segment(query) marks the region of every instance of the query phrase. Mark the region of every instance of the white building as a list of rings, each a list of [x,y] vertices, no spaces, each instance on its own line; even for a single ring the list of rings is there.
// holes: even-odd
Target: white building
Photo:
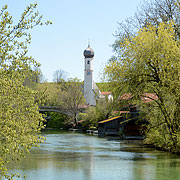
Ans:
[[[84,55],[85,59],[84,64],[85,62],[84,71],[84,96],[86,100],[86,103],[87,105],[96,106],[96,99],[100,98],[102,99],[106,97],[104,96],[108,96],[108,100],[113,99],[112,94],[109,92],[103,92],[101,93],[99,89],[93,80],[93,70],[94,70],[93,66],[93,62],[94,52],[92,48],[90,47],[90,43],[87,48],[84,51]]]
[[[92,105],[95,106],[96,104],[96,92],[95,87],[94,89],[95,84],[93,80],[93,62],[94,52],[92,48],[91,49],[89,44],[88,46],[89,47],[85,49],[84,52],[85,61],[83,62],[85,62],[84,71],[84,96],[86,100],[86,104],[88,105]]]

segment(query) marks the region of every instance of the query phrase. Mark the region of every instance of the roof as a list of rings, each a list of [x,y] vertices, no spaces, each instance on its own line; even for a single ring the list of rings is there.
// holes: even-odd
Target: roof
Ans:
[[[101,92],[101,95],[110,95],[112,93],[110,92]]]
[[[141,96],[141,100],[145,103],[147,103],[158,99],[158,96],[154,93],[145,93]]]
[[[94,52],[92,48],[91,49],[90,44],[88,44],[88,49],[87,47],[84,51],[84,54],[85,58],[93,58],[94,56]]]
[[[79,120],[78,123],[82,123],[86,120]]]
[[[130,111],[113,111],[113,113],[117,113],[124,114],[130,113]]]
[[[95,82],[93,80],[93,88],[95,91],[99,91],[99,89]]]
[[[153,101],[158,99],[158,96],[154,93],[145,93],[141,95],[141,99],[143,102],[144,103],[152,102]],[[127,93],[123,94],[121,97],[120,95],[120,100],[129,100],[133,98],[131,97],[133,97],[131,93]]]
[[[79,105],[78,108],[87,108],[91,105],[87,105],[85,104],[83,105]]]
[[[98,122],[100,124],[104,123],[115,120],[121,117],[122,116],[118,116],[108,119]]]
[[[121,97],[120,95],[120,100],[129,100],[133,97],[131,93],[124,93]]]

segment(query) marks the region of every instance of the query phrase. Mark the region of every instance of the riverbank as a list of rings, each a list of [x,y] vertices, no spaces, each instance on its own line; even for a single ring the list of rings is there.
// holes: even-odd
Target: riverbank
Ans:
[[[142,148],[149,148],[153,150],[157,150],[159,151],[171,153],[172,152],[165,151],[150,144],[148,144],[144,143],[144,137],[140,136],[129,136],[125,137],[115,136],[100,136],[99,137],[97,131],[94,132],[93,130],[88,130],[85,132],[81,131],[83,130],[76,129],[70,128],[72,129],[67,130],[52,128],[47,128],[42,131],[43,134],[48,134],[55,133],[53,134],[64,133],[62,134],[70,133],[81,134],[85,134],[87,136],[98,136],[98,137],[99,138],[105,139],[109,141],[114,141],[123,142],[125,144],[137,145],[141,147]],[[171,154],[175,154],[179,155],[178,153],[173,153]]]

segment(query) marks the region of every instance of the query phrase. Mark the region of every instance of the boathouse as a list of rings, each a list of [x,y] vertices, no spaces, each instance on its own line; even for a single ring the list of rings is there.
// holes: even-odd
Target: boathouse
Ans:
[[[139,117],[139,111],[137,107],[138,106],[131,106],[130,109],[130,111],[119,111],[121,115],[108,119],[101,121],[98,124],[98,132],[99,136],[112,136],[112,135],[116,136],[120,136],[120,137],[132,139],[141,137],[143,136],[142,129],[142,125],[146,123],[145,121],[137,121],[139,120],[138,115]]]
[[[101,121],[98,124],[98,133],[100,136],[115,135],[120,135],[120,130],[121,132],[120,127],[121,127],[120,125],[123,119],[122,120],[122,116],[117,116],[115,117]]]

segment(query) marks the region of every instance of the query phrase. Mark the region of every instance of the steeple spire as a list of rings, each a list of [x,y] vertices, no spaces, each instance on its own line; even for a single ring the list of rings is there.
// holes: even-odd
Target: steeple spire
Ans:
[[[88,38],[88,48],[90,48],[90,40]]]
[[[93,58],[94,56],[94,52],[92,48],[90,46],[90,41],[88,41],[88,47],[84,50],[84,54],[85,58]]]

